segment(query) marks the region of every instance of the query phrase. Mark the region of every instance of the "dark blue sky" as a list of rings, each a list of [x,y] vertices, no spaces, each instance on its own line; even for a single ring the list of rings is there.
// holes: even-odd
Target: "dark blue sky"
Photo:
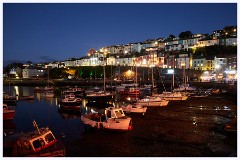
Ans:
[[[3,62],[13,60],[39,62],[59,60],[64,60],[68,58],[85,56],[90,48],[99,49],[103,46],[143,41],[147,39],[167,37],[171,34],[178,36],[181,32],[189,30],[193,33],[206,33],[211,34],[213,30],[222,29],[226,26],[237,25],[237,3],[168,3],[143,3],[145,4],[136,3],[130,4],[126,3],[110,4],[104,3],[100,4],[88,3],[63,4],[53,3],[37,3],[33,4],[25,3],[20,4],[8,3],[3,3]]]

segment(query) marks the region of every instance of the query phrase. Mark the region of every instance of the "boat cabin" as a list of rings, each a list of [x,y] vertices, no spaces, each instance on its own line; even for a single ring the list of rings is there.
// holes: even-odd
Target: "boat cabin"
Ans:
[[[106,118],[106,119],[113,118],[120,118],[125,117],[125,115],[122,109],[123,108],[119,108],[110,107],[106,108],[105,112]]]
[[[47,127],[45,128],[40,128],[39,130],[35,130],[31,132],[19,134],[8,137],[6,141],[5,142],[11,146],[7,146],[11,148],[12,148],[12,156],[22,156],[36,153],[48,147],[53,145],[57,141],[52,132]]]

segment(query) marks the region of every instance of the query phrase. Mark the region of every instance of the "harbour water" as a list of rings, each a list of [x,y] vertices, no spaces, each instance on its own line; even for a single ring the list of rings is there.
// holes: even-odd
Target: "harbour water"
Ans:
[[[236,134],[227,135],[223,129],[226,123],[231,120],[233,113],[237,113],[237,99],[226,94],[213,95],[206,98],[191,98],[185,101],[179,101],[171,102],[165,107],[149,107],[145,115],[139,114],[126,114],[132,118],[133,130],[125,132],[120,132],[87,128],[81,121],[80,115],[92,110],[103,113],[103,109],[96,106],[88,106],[85,99],[81,106],[81,111],[63,111],[59,109],[59,103],[60,95],[56,94],[54,98],[43,98],[40,93],[34,93],[34,87],[12,86],[4,86],[2,90],[14,95],[25,96],[34,94],[35,100],[19,100],[14,107],[16,113],[12,121],[4,121],[3,132],[6,133],[25,132],[33,130],[32,122],[35,120],[39,126],[48,126],[59,140],[63,142],[66,149],[66,156],[69,157],[225,157],[230,156],[235,157],[237,149],[237,138]],[[216,148],[221,151],[215,153]],[[114,102],[112,105],[116,105]],[[121,101],[121,99],[116,100]]]

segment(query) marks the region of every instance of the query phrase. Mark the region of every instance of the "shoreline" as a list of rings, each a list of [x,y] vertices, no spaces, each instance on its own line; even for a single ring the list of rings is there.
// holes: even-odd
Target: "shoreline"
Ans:
[[[62,86],[101,86],[104,84],[103,80],[65,80],[53,79],[55,80],[51,80],[49,83],[49,86],[57,86],[55,87]],[[231,85],[227,83],[205,82],[189,82],[190,86],[195,86],[198,88],[206,88],[204,89],[211,88],[217,88],[222,89],[229,90],[232,95],[237,95],[237,84]],[[17,86],[46,86],[48,83],[48,81],[46,80],[23,80],[21,79],[17,80],[13,79],[15,80],[3,80],[3,86],[11,85],[12,86],[16,85]],[[124,83],[133,83],[133,81],[124,81],[120,82],[108,80],[106,80],[105,84],[111,86],[111,84],[114,86],[120,85]],[[158,81],[154,81],[157,86],[157,88],[162,88],[163,86],[162,82],[159,79]],[[139,84],[140,86],[146,84],[151,84],[151,81],[149,80],[147,81],[139,81]],[[165,80],[164,85],[166,88],[171,87],[171,81],[166,81]],[[182,82],[175,82],[175,86],[176,86]]]

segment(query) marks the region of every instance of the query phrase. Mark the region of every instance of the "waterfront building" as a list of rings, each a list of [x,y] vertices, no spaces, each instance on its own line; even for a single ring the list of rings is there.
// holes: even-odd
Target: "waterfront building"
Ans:
[[[169,68],[176,68],[176,56],[174,55],[168,55],[167,59],[166,60],[166,67]]]
[[[193,69],[198,70],[204,70],[206,65],[207,64],[206,59],[205,57],[200,57],[198,58],[193,58],[193,66],[192,64]]]
[[[89,65],[92,66],[98,66],[99,64],[99,58],[97,57],[90,57],[89,60]]]
[[[39,69],[41,70],[35,69],[31,69],[25,68],[24,70],[23,68],[22,74],[23,78],[26,78],[39,77],[43,76],[45,72],[45,70]]]
[[[74,67],[75,65],[75,63],[76,59],[74,58],[69,58],[71,59],[66,59],[65,62],[65,66],[68,67]]]
[[[188,54],[179,54],[177,58],[176,59],[176,68],[179,68],[180,69],[184,66],[185,69],[190,69],[190,58]]]
[[[224,81],[226,80],[226,76],[225,71],[227,68],[227,58],[223,57],[216,57],[215,55],[214,60],[214,71],[216,75],[216,80],[219,81]]]
[[[116,58],[114,57],[110,57],[108,58],[107,59],[106,64],[110,66],[111,65],[112,66],[116,66]]]
[[[237,70],[237,54],[233,54],[235,55],[231,55],[227,57],[227,65],[229,70],[233,70],[231,69]]]
[[[76,59],[74,65],[75,63],[76,68],[77,67],[82,65],[82,60],[80,59]]]
[[[49,65],[49,67],[54,68],[59,68],[59,62],[52,62],[48,63],[45,67],[46,69]]]
[[[223,57],[216,57],[215,55],[214,60],[214,65],[215,71],[221,70],[225,70],[227,67],[227,58]]]
[[[122,66],[133,66],[134,65],[133,58],[131,57],[127,58],[117,58],[116,63],[117,65]]]
[[[86,59],[82,59],[81,62],[81,66],[90,66],[90,62],[91,63],[89,58],[84,58]]]

